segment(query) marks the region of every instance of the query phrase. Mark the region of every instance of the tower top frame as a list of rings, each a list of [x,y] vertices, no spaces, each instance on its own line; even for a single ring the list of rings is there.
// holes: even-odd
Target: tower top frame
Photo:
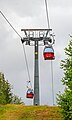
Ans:
[[[21,31],[33,31],[31,32],[36,31],[40,31],[38,32],[43,31],[52,31],[52,29],[48,29],[44,28],[46,29],[21,29]]]

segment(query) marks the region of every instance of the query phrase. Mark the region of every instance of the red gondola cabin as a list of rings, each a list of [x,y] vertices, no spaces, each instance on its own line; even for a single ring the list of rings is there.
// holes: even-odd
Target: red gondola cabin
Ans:
[[[26,98],[31,98],[32,99],[34,97],[33,90],[29,88],[27,91],[26,96]]]
[[[44,58],[44,60],[54,60],[55,59],[54,54],[54,48],[53,50],[52,46],[46,46],[44,49],[44,54],[43,52]]]

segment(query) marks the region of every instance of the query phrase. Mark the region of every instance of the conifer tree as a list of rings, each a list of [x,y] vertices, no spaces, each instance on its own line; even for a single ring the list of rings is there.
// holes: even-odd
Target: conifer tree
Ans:
[[[13,95],[13,94],[11,90],[12,89],[11,84],[7,81],[9,80],[5,80],[4,74],[0,72],[0,104],[11,104],[9,103],[14,104],[22,104],[23,103],[21,99],[22,98],[17,97],[19,96]]]
[[[4,74],[0,72],[0,104],[6,104],[11,102],[12,101],[12,97],[11,86],[8,81],[5,80]]]
[[[65,120],[72,120],[72,38],[69,43],[68,47],[65,48],[65,53],[67,57],[66,59],[61,61],[61,70],[62,68],[64,72],[64,76],[62,80],[63,85],[65,85],[65,89],[63,94],[59,94],[57,100],[58,103],[61,107],[61,111],[63,115],[64,119]]]

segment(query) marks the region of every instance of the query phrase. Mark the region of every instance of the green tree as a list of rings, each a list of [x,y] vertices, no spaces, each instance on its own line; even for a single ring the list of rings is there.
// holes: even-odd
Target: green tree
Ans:
[[[14,95],[12,100],[12,104],[24,104],[21,99],[22,98],[20,98],[16,95]]]
[[[61,61],[61,70],[62,68],[64,72],[64,76],[62,80],[63,85],[65,85],[65,89],[63,94],[59,94],[57,100],[58,105],[62,106],[61,107],[61,111],[63,115],[64,119],[65,120],[72,120],[72,38],[69,43],[68,47],[65,48],[65,53],[67,56],[67,58],[66,59]]]
[[[5,80],[4,74],[0,72],[0,104],[6,104],[11,102],[12,100],[12,95],[11,88],[12,90],[11,86],[9,82]]]
[[[13,104],[19,104],[23,103],[21,99],[22,98],[17,97],[19,96],[13,95],[13,94],[11,90],[12,90],[11,84],[7,81],[9,80],[5,80],[4,74],[0,72],[0,104],[8,104],[12,103]]]

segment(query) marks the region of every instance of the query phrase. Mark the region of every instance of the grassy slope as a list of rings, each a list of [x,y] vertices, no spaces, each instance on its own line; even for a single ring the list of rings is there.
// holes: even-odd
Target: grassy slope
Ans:
[[[61,115],[59,112],[59,108],[58,107],[54,107],[42,106],[31,106],[17,105],[0,105],[0,120],[62,120]]]

